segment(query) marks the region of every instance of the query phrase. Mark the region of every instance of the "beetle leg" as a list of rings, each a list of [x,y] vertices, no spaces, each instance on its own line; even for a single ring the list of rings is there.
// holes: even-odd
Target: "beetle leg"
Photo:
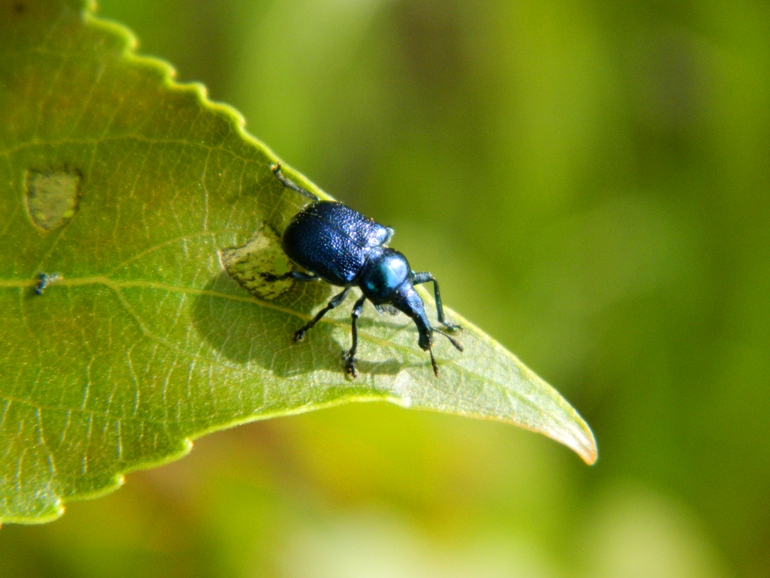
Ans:
[[[412,284],[416,285],[428,282],[433,282],[434,286],[434,292],[436,304],[438,320],[448,331],[454,332],[462,330],[462,326],[450,323],[446,320],[441,299],[438,281],[434,278],[432,274],[428,272],[412,272]]]
[[[299,186],[282,174],[280,163],[274,163],[270,168],[276,177],[285,187],[295,191],[317,202],[320,198]]]
[[[258,274],[267,282],[274,282],[289,279],[293,279],[297,281],[308,282],[321,280],[318,276],[297,271],[290,271],[281,275],[276,275],[269,273],[262,273]]]
[[[350,286],[338,294],[333,297],[326,306],[322,309],[307,323],[303,327],[296,331],[293,339],[295,343],[303,340],[306,332],[310,329],[327,313],[341,304],[344,300],[350,290]]]
[[[366,296],[362,295],[356,302],[352,311],[351,318],[352,316],[352,346],[350,350],[343,355],[346,363],[346,372],[353,378],[357,378],[357,370],[355,366],[355,354],[357,349],[358,341],[357,320],[360,316],[362,312],[364,304],[366,300]]]

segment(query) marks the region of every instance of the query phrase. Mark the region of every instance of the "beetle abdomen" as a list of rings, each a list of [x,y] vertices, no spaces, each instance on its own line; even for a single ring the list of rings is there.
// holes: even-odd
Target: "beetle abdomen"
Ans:
[[[370,249],[381,245],[387,241],[390,233],[388,229],[354,210],[337,202],[320,201],[308,205],[293,218],[283,235],[282,241],[283,249],[293,261],[332,284],[344,286],[353,283],[364,264]]]

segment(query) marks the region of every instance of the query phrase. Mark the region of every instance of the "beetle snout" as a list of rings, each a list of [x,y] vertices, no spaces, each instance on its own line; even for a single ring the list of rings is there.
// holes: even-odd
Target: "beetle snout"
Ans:
[[[429,333],[422,333],[422,331],[419,335],[418,344],[421,349],[425,350],[429,350],[432,345],[432,335]]]

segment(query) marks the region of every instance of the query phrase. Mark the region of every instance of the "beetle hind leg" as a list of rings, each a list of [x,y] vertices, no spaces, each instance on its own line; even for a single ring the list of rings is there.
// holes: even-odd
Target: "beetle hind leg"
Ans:
[[[282,174],[280,163],[275,163],[270,166],[270,169],[278,180],[282,183],[284,187],[288,188],[314,201],[318,201],[319,197],[296,184]]]

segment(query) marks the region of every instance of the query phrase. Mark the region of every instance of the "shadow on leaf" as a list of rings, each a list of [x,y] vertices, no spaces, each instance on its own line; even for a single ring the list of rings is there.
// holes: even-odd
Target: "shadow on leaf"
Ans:
[[[219,354],[237,364],[255,363],[281,377],[290,377],[321,370],[345,373],[341,354],[350,348],[350,332],[346,330],[347,340],[339,340],[339,325],[322,322],[315,326],[302,343],[293,343],[293,334],[333,295],[328,284],[320,283],[296,283],[284,294],[269,303],[275,307],[233,299],[230,296],[246,297],[248,293],[237,285],[224,271],[207,282],[203,294],[196,299],[191,315],[196,328],[211,347]],[[360,375],[396,375],[405,366],[396,359],[375,362],[359,359],[357,365]],[[361,319],[358,324],[362,329],[375,326],[375,321]],[[386,321],[388,326],[398,329],[402,325]]]

